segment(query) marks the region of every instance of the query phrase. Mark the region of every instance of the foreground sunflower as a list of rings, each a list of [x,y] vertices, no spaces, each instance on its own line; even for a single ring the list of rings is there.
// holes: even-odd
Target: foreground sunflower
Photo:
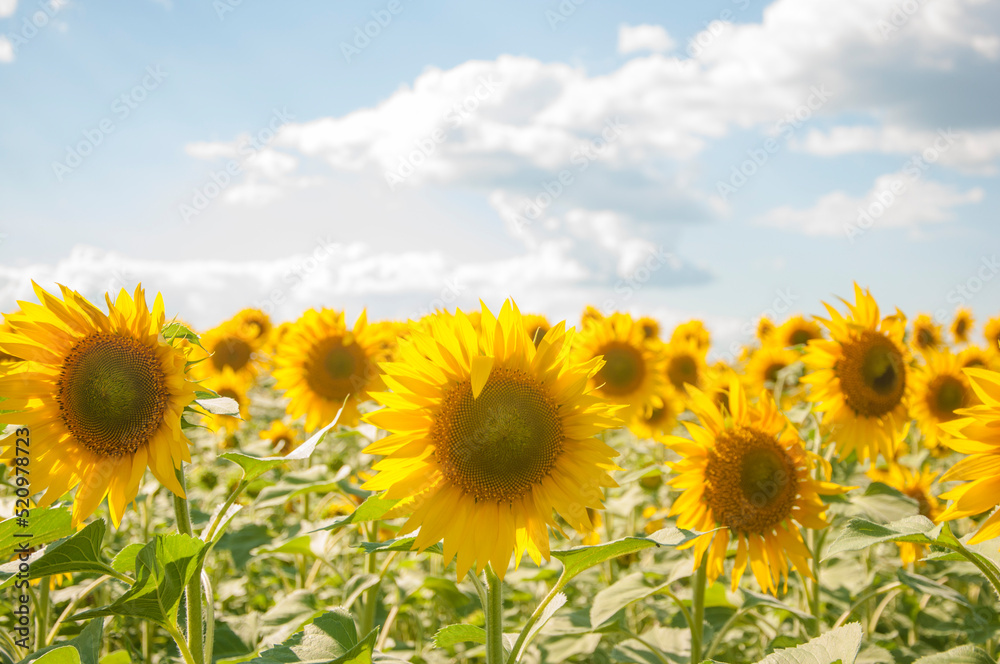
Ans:
[[[829,524],[824,520],[825,508],[820,496],[842,493],[849,489],[835,484],[814,480],[811,473],[818,458],[808,453],[795,430],[776,407],[769,393],[763,393],[756,405],[749,405],[739,379],[733,379],[729,387],[730,419],[700,390],[689,388],[693,411],[698,417],[700,424],[684,422],[692,439],[671,436],[664,443],[683,458],[668,464],[677,474],[667,483],[684,492],[673,503],[669,515],[677,517],[677,527],[706,532],[680,548],[694,547],[696,569],[707,553],[707,577],[710,584],[721,575],[731,539],[736,541],[737,551],[730,582],[733,590],[737,588],[748,564],[763,591],[775,594],[782,579],[786,586],[789,563],[801,574],[812,579],[809,563],[810,554],[801,536],[800,527],[823,529]]]
[[[525,550],[536,563],[549,558],[548,526],[558,530],[553,510],[581,534],[594,529],[586,508],[602,509],[603,487],[617,486],[607,472],[618,468],[612,460],[618,453],[593,436],[620,423],[613,415],[614,408],[596,397],[588,385],[604,364],[599,356],[582,363],[571,360],[569,335],[561,322],[551,329],[536,349],[515,306],[507,300],[496,318],[483,304],[481,332],[477,333],[465,313],[434,319],[430,333],[418,330],[399,346],[400,363],[382,363],[384,382],[392,391],[372,395],[386,407],[365,417],[366,421],[392,434],[368,446],[363,452],[387,457],[372,466],[379,473],[362,487],[367,490],[384,491],[387,499],[410,499],[413,512],[400,533],[421,527],[413,547],[422,550],[442,540],[446,563],[457,555],[457,574],[460,581],[474,565],[478,574],[489,564],[502,579],[513,553],[518,564]]]
[[[289,400],[286,411],[294,418],[305,416],[305,428],[309,432],[331,421],[343,404],[344,409],[339,422],[346,426],[355,426],[359,418],[358,405],[369,398],[369,389],[381,389],[376,363],[384,359],[386,354],[385,333],[367,325],[366,315],[363,311],[351,329],[347,327],[343,311],[309,309],[292,326],[276,349],[273,374],[276,381],[275,388],[284,391]]]
[[[963,307],[958,309],[952,322],[950,327],[950,331],[956,344],[964,344],[969,342],[970,338],[970,334],[974,325],[974,319],[970,309]]]
[[[34,290],[41,304],[19,302],[24,313],[8,316],[13,332],[0,335],[0,350],[26,361],[0,379],[0,390],[7,398],[4,408],[18,411],[0,414],[0,423],[30,428],[31,490],[44,493],[37,505],[46,507],[75,487],[79,487],[73,502],[72,523],[75,528],[95,511],[106,495],[115,527],[119,525],[127,505],[134,500],[145,470],[148,466],[160,483],[179,496],[185,496],[174,470],[190,459],[189,442],[181,430],[181,411],[195,399],[194,384],[185,379],[186,355],[166,343],[160,333],[165,318],[162,298],[158,294],[150,311],[140,285],[131,298],[123,289],[114,302],[107,296],[107,315],[78,293],[60,285],[62,300],[36,285]],[[0,462],[9,466],[15,461],[16,430],[0,442]]]
[[[981,369],[965,369],[972,388],[983,404],[957,411],[961,417],[941,425],[952,436],[946,443],[955,451],[968,455],[949,468],[940,479],[940,482],[964,481],[962,485],[942,494],[940,498],[953,501],[936,520],[943,521],[978,515],[1000,505],[1000,373]],[[978,530],[968,543],[973,544],[1000,537],[1000,509],[980,524]]]
[[[968,379],[962,370],[958,356],[946,351],[937,353],[929,353],[926,357],[926,364],[914,371],[913,397],[910,406],[911,413],[924,435],[924,446],[936,457],[947,456],[952,451],[946,446],[947,432],[940,428],[941,424],[957,418],[956,411],[978,403]]]
[[[20,359],[0,350],[0,369],[14,364],[20,362]],[[1,324],[0,322],[0,334],[4,334],[13,332],[13,329],[6,318],[14,314],[7,314]]]
[[[941,512],[940,502],[931,490],[937,474],[929,469],[914,470],[896,463],[891,463],[886,469],[872,469],[866,474],[873,480],[888,485],[917,502],[919,514],[933,520],[937,519]],[[924,557],[927,547],[918,543],[900,542],[898,546],[903,564],[912,564]]]
[[[604,318],[591,320],[573,340],[574,348],[574,362],[581,365],[603,358],[603,367],[591,377],[591,386],[599,396],[615,404],[625,406],[620,415],[627,423],[637,417],[649,414],[658,403],[658,397],[667,388],[664,369],[663,344],[656,338],[647,338],[641,326],[637,325],[630,315],[616,312]]]
[[[812,339],[802,359],[809,373],[799,380],[812,388],[806,399],[817,404],[816,410],[821,412],[824,429],[832,435],[840,455],[845,457],[855,450],[859,460],[875,459],[881,453],[887,459],[892,459],[895,443],[905,435],[908,426],[907,393],[911,386],[908,353],[904,344],[905,318],[899,313],[881,319],[877,303],[868,291],[855,284],[855,305],[845,301],[850,316],[844,317],[830,305],[824,304],[832,319],[818,319],[831,333],[832,340]]]

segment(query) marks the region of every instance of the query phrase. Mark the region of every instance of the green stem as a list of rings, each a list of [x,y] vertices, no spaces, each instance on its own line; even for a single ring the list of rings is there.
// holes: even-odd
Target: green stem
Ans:
[[[50,594],[50,589],[51,577],[44,577],[40,579],[39,590],[36,602],[37,625],[36,638],[36,650],[39,650],[47,645],[47,636],[49,628]]]
[[[671,662],[660,650],[660,649],[640,636],[629,630],[625,630],[625,634],[645,646],[657,659],[662,664],[671,664]]]
[[[165,624],[165,628],[174,640],[186,664],[196,664],[193,655],[186,642],[183,635],[175,625],[169,624]]]
[[[812,558],[813,590],[810,605],[810,611],[815,620],[815,632],[814,636],[819,636],[822,631],[822,611],[820,573],[821,567],[820,560],[820,556],[823,538],[814,532],[813,537],[815,541]]]
[[[1000,597],[1000,576],[986,564],[980,560],[976,554],[969,551],[962,545],[956,546],[945,544],[943,545],[960,554],[974,564],[992,585],[995,593]]]
[[[66,607],[52,626],[47,636],[46,643],[50,643],[54,641],[63,622],[68,616],[72,614],[81,601],[100,585],[112,577],[107,575],[103,575],[92,582],[87,586],[72,600],[68,603]],[[149,624],[144,622],[143,625]]]
[[[710,658],[714,655],[718,648],[722,644],[724,636],[728,633],[730,629],[736,625],[738,621],[746,615],[746,611],[740,609],[733,612],[733,614],[714,636],[705,653],[705,659]]]
[[[507,664],[515,664],[531,630],[543,614],[546,608],[555,598],[561,591],[568,581],[562,575],[553,587],[536,608],[521,631],[515,643],[507,660]],[[488,603],[484,601],[484,612]],[[477,586],[481,588],[481,583],[477,582]],[[485,599],[485,593],[481,592],[481,594]]]
[[[705,594],[707,582],[707,555],[703,560],[696,573],[692,589],[692,598],[693,612],[691,626],[691,664],[700,664],[702,660],[702,651],[704,624]]]
[[[381,576],[378,581],[365,591],[364,609],[361,619],[361,636],[366,635],[374,629],[381,581]],[[377,555],[373,552],[366,557],[366,572],[371,575],[378,575]],[[373,521],[369,531],[369,541],[378,542],[378,521]]]
[[[186,587],[187,611],[187,635],[188,649],[194,664],[204,664],[203,614],[201,577],[200,568],[195,571]],[[182,534],[194,537],[188,501],[174,494],[174,502],[178,531]],[[182,488],[186,492],[183,468],[176,470],[178,480]]]
[[[486,664],[504,664],[503,636],[503,609],[502,582],[488,564],[486,570],[488,588],[487,592],[486,629]]]

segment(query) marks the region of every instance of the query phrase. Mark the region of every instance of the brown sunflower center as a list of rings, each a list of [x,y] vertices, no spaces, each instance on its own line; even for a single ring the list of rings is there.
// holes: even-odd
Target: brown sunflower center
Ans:
[[[436,446],[436,457],[446,479],[479,501],[510,501],[522,496],[543,480],[551,471],[563,449],[563,429],[557,406],[545,388],[522,371],[495,367],[477,399],[473,397],[471,383],[468,379],[451,389],[446,395],[431,427],[431,437]]]
[[[806,329],[795,329],[789,337],[789,345],[796,345],[805,344],[812,339],[816,336],[810,331]]]
[[[738,426],[722,433],[716,440],[715,447],[709,451],[705,469],[706,486],[705,499],[717,522],[731,529],[746,533],[766,533],[790,516],[797,497],[797,471],[795,461],[773,436],[755,428]]]
[[[764,373],[765,381],[773,383],[777,380],[778,373],[785,368],[786,368],[787,364],[782,362],[772,362],[767,368]]]
[[[906,371],[902,354],[893,341],[883,334],[870,330],[864,330],[858,337],[842,345],[843,356],[837,363],[834,370],[841,383],[841,388],[848,406],[861,416],[878,417],[887,414],[897,407],[902,399],[905,391]]]
[[[252,348],[244,340],[234,337],[223,337],[216,345],[211,360],[216,371],[221,372],[227,367],[235,371],[241,370],[249,363],[252,353]]]
[[[686,383],[697,385],[699,376],[698,364],[695,358],[688,354],[679,354],[670,358],[667,369],[667,374],[670,381],[676,389],[683,391]]]
[[[968,319],[962,318],[956,320],[954,327],[954,334],[958,341],[965,341],[968,331]]]
[[[933,518],[931,503],[927,494],[920,486],[912,486],[903,490],[902,493],[916,501],[918,504],[919,514],[929,518]]]
[[[928,386],[927,399],[931,411],[939,420],[947,421],[955,418],[954,411],[967,405],[968,397],[965,385],[956,376],[942,375],[933,379]]]
[[[657,336],[659,331],[657,326],[651,323],[646,323],[642,325],[642,329],[644,337],[649,338],[653,338]]]
[[[58,382],[58,401],[61,418],[69,431],[82,445],[95,454],[107,457],[117,457],[134,452],[149,441],[162,424],[169,397],[166,380],[155,350],[130,337],[96,332],[77,342],[66,357]]]
[[[372,368],[365,351],[358,344],[339,336],[329,338],[319,343],[314,347],[307,365],[306,380],[311,389],[321,396],[329,400],[340,401],[350,394],[356,395],[363,391],[367,384]]]
[[[625,396],[630,395],[637,391],[642,384],[646,374],[645,364],[641,351],[628,343],[620,342],[611,342],[599,351],[603,356],[605,363],[601,370],[596,375],[595,379],[598,384],[604,383],[601,390],[604,394],[612,396]]]
[[[922,327],[916,331],[916,343],[917,347],[922,349],[933,348],[938,344],[934,333],[930,328]]]

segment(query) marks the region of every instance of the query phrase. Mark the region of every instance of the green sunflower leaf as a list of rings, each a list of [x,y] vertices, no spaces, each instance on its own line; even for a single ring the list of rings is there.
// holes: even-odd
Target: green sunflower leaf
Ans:
[[[827,550],[826,558],[845,551],[854,551],[868,548],[876,544],[887,542],[909,542],[923,544],[933,544],[942,534],[942,525],[936,525],[926,517],[917,515],[904,518],[886,525],[874,523],[864,519],[852,519],[837,539]]]
[[[611,542],[588,546],[582,546],[551,552],[552,557],[557,558],[564,566],[563,577],[567,580],[592,567],[611,559],[650,548],[668,546],[676,547],[694,539],[701,534],[671,527],[660,530],[646,537],[628,537]]]
[[[197,399],[196,403],[207,412],[214,415],[220,415],[236,417],[240,417],[239,404],[234,398],[220,397]]]
[[[385,499],[378,495],[372,495],[367,498],[356,510],[349,515],[336,521],[329,525],[322,528],[321,530],[335,530],[353,524],[375,521],[381,518],[400,501]]]
[[[855,664],[860,648],[862,637],[862,629],[860,623],[850,623],[829,632],[800,646],[793,648],[776,651],[757,664]]]
[[[181,323],[175,322],[170,322],[163,326],[161,333],[164,338],[169,342],[177,340],[184,340],[197,346],[203,348],[198,335],[189,328]]]
[[[103,640],[104,626],[103,618],[90,621],[78,636],[70,640],[49,646],[30,655],[19,664],[64,664],[98,664]]]
[[[359,641],[353,618],[342,607],[323,614],[279,645],[266,650],[252,660],[249,664],[289,664],[298,662],[316,664],[371,664],[374,653],[374,645],[378,630],[374,630]]]
[[[940,653],[926,656],[916,660],[915,664],[996,664],[995,660],[988,655],[985,651],[977,647],[970,645],[965,645]]]
[[[460,643],[467,643],[486,644],[486,633],[484,629],[478,626],[462,624],[455,624],[440,628],[434,637],[435,646],[439,648],[449,648]]]
[[[67,506],[53,506],[51,507],[30,509],[26,518],[27,526],[19,525],[18,519],[11,518],[0,521],[0,561],[9,561],[23,544],[29,548],[37,548],[73,534],[74,530],[71,525],[71,512]],[[29,533],[32,537],[20,537],[19,534]]]
[[[103,519],[98,519],[67,539],[58,542],[39,549],[30,558],[30,569],[26,578],[37,579],[63,573],[85,573],[89,572],[115,576],[119,573],[102,559],[101,550],[106,531],[106,525]],[[10,585],[18,572],[20,561],[14,560],[0,567],[0,588]]]

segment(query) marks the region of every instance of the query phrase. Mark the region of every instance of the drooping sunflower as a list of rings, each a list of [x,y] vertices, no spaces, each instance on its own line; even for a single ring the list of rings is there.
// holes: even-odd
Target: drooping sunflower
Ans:
[[[890,463],[886,469],[872,469],[866,474],[873,480],[888,485],[917,502],[920,514],[935,521],[941,513],[940,503],[931,488],[938,474],[927,468],[914,470],[896,463]],[[901,559],[904,564],[912,564],[923,558],[926,547],[917,543],[903,542],[898,544]]]
[[[591,321],[573,340],[574,350],[574,361],[578,364],[584,364],[603,357],[603,367],[591,377],[591,387],[598,395],[614,404],[625,406],[619,415],[627,422],[650,413],[659,402],[658,397],[667,387],[665,379],[663,345],[658,339],[646,337],[641,327],[637,325],[630,315],[616,312],[600,320]]]
[[[710,348],[711,342],[711,336],[701,320],[693,319],[679,325],[673,330],[670,340],[670,344],[683,346],[687,345],[695,348],[704,356]]]
[[[447,562],[457,555],[457,576],[461,580],[474,564],[478,574],[488,562],[502,578],[514,552],[516,565],[525,551],[537,563],[549,557],[548,526],[558,530],[553,510],[581,534],[594,527],[585,508],[602,509],[603,487],[616,486],[607,472],[618,468],[612,460],[618,453],[593,436],[621,423],[614,415],[615,408],[597,397],[590,386],[604,364],[599,356],[580,363],[572,359],[570,338],[562,322],[551,328],[537,348],[528,337],[517,308],[507,300],[496,317],[483,304],[481,332],[477,333],[464,313],[436,319],[431,334],[417,330],[400,345],[401,362],[382,364],[384,382],[392,391],[372,395],[387,407],[366,416],[366,420],[392,434],[366,447],[365,453],[386,456],[372,467],[379,473],[362,488],[384,492],[388,499],[411,499],[413,512],[400,533],[421,528],[414,545],[420,551],[443,539],[444,557]]]
[[[846,318],[830,305],[825,304],[831,319],[817,319],[829,330],[832,339],[811,339],[802,360],[809,372],[799,381],[811,386],[807,399],[817,404],[816,410],[822,413],[822,423],[825,430],[831,433],[841,455],[846,456],[855,450],[859,460],[875,459],[881,451],[885,459],[892,459],[895,443],[905,435],[908,426],[907,397],[911,386],[908,352],[903,342],[905,319],[901,312],[881,319],[877,303],[868,291],[855,284],[855,304],[844,301],[850,315]]]
[[[271,442],[276,452],[285,455],[297,448],[302,441],[298,433],[293,429],[289,427],[281,420],[274,420],[268,429],[260,433],[260,437]]]
[[[974,326],[974,318],[971,310],[965,307],[958,309],[952,322],[950,327],[950,331],[956,344],[964,344],[969,342],[971,332]]]
[[[35,284],[34,289],[40,303],[20,302],[24,313],[8,316],[13,332],[0,334],[0,350],[26,360],[0,379],[0,392],[7,396],[3,408],[18,411],[0,414],[0,423],[30,428],[31,490],[45,493],[36,503],[46,507],[76,486],[71,523],[78,527],[107,496],[112,520],[117,528],[128,504],[134,500],[147,465],[162,484],[179,496],[185,495],[174,471],[185,461],[190,461],[189,442],[181,430],[181,413],[195,398],[195,385],[187,380],[185,353],[167,343],[160,334],[165,318],[162,298],[158,294],[150,311],[140,285],[131,297],[123,289],[114,302],[107,296],[107,315],[78,293],[60,285],[62,300]],[[9,466],[14,463],[17,429],[0,442],[0,462]]]
[[[228,367],[224,367],[222,371],[208,379],[201,381],[200,385],[212,390],[222,397],[230,398],[236,401],[240,416],[208,414],[208,427],[214,431],[223,431],[227,436],[235,433],[243,422],[249,419],[250,415],[249,410],[250,400],[247,393],[251,385],[244,376],[238,374]]]
[[[368,326],[365,311],[360,315],[352,328],[347,327],[343,311],[308,309],[290,329],[276,351],[274,376],[276,389],[283,390],[288,398],[287,413],[295,418],[305,415],[305,429],[310,432],[331,421],[343,403],[345,407],[338,423],[347,426],[355,426],[359,418],[358,404],[369,399],[369,390],[382,389],[376,364],[386,358],[383,332]]]
[[[193,350],[192,359],[198,362],[193,365],[193,373],[200,379],[209,379],[229,369],[248,382],[252,382],[260,371],[260,364],[257,352],[260,348],[258,340],[249,336],[247,327],[228,321],[201,334],[201,347]]]
[[[949,468],[940,479],[940,482],[963,481],[962,485],[942,494],[940,498],[953,501],[938,517],[937,521],[946,521],[984,513],[1000,504],[1000,412],[1000,373],[981,369],[964,370],[982,404],[958,411],[959,418],[943,424],[943,428],[952,436],[946,443],[955,451],[968,455]],[[969,543],[974,544],[1000,536],[1000,509],[981,523]]]
[[[677,424],[678,418],[685,410],[684,402],[679,397],[673,389],[668,389],[654,398],[654,404],[649,412],[637,415],[628,425],[630,430],[639,438],[659,440],[662,436],[671,432]]]
[[[738,378],[733,380],[728,391],[732,417],[727,419],[707,395],[695,388],[688,388],[693,412],[698,416],[699,424],[684,422],[692,438],[668,437],[664,443],[683,458],[668,464],[677,474],[667,483],[683,491],[669,510],[680,528],[709,531],[683,546],[695,548],[694,565],[697,569],[707,552],[707,576],[711,583],[721,575],[731,539],[736,541],[737,553],[730,580],[735,591],[748,564],[764,592],[775,593],[782,579],[787,584],[789,564],[802,574],[812,579],[809,567],[810,554],[803,541],[799,527],[819,529],[826,527],[825,508],[820,496],[845,492],[849,488],[813,479],[813,467],[823,460],[807,452],[795,429],[777,409],[769,393],[763,393],[756,405],[750,405]]]
[[[536,346],[540,343],[542,339],[551,327],[550,323],[544,315],[532,314],[525,314],[523,319],[529,338],[532,339]]]
[[[685,385],[692,385],[696,387],[702,387],[706,370],[705,351],[694,341],[675,340],[665,347],[665,372],[670,385],[682,395],[686,396]]]
[[[659,338],[661,330],[660,323],[655,319],[649,316],[645,316],[637,319],[636,323],[642,328],[643,332],[647,338]]]
[[[773,343],[782,347],[798,346],[807,344],[809,340],[823,338],[822,330],[819,324],[800,315],[796,315],[785,321],[776,331],[774,335]]]
[[[940,324],[935,323],[929,315],[925,314],[919,314],[913,321],[912,337],[910,341],[913,348],[922,354],[941,350],[944,345],[944,341]]]
[[[913,372],[913,396],[910,406],[911,413],[924,435],[924,445],[935,457],[947,456],[952,451],[946,446],[947,432],[940,428],[940,424],[957,418],[956,411],[978,403],[968,379],[963,372],[957,356],[947,351],[936,353],[929,353],[926,357],[926,364],[919,367]]]
[[[244,337],[252,342],[255,349],[259,349],[264,347],[273,328],[270,316],[260,309],[248,308],[240,311],[230,320],[233,325],[241,329]]]

